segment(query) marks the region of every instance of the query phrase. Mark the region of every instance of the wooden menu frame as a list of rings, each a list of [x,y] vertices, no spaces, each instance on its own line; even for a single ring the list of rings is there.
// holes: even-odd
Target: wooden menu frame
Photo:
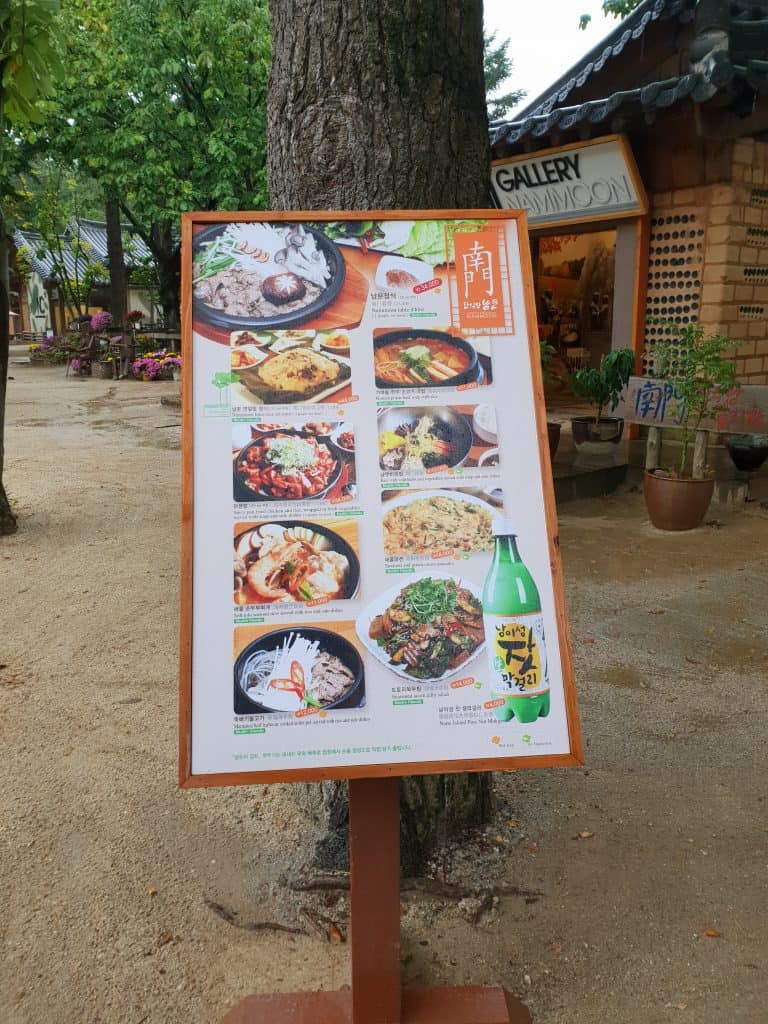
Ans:
[[[191,212],[182,214],[182,267],[181,322],[183,359],[182,382],[182,445],[179,718],[179,784],[181,788],[199,788],[260,783],[316,781],[326,779],[355,779],[529,768],[577,766],[583,763],[583,750],[577,708],[551,465],[548,453],[547,429],[527,220],[524,211],[475,209],[474,210],[327,211]],[[332,221],[352,219],[371,220],[452,220],[475,219],[515,221],[518,229],[529,352],[532,370],[535,412],[546,527],[560,652],[570,753],[385,764],[192,774],[193,526],[194,522],[193,481],[194,458],[193,445],[192,274],[192,241],[194,226],[228,222]]]

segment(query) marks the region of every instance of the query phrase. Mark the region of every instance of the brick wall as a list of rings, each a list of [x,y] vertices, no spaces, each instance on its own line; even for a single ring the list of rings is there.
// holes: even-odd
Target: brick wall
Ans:
[[[649,325],[646,332],[646,343],[665,332],[653,320],[654,310],[661,308],[662,313],[688,305],[692,322],[700,322],[709,333],[724,333],[738,343],[735,352],[737,378],[741,383],[768,384],[768,144],[740,138],[733,146],[731,165],[731,182],[659,193],[652,197],[652,225],[648,291]],[[698,293],[687,302],[676,301],[679,295],[694,295],[695,289],[682,287],[694,278],[680,277],[690,267],[679,264],[668,269],[676,278],[654,276],[658,269],[659,233],[683,232],[684,227],[687,238],[665,241],[668,246],[685,244],[685,251],[676,253],[674,258],[697,264]]]

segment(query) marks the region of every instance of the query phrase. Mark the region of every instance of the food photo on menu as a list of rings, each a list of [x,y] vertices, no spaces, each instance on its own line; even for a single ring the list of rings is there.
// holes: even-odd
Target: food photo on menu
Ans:
[[[227,331],[288,327],[303,322],[325,309],[340,292],[345,276],[345,264],[337,246],[320,231],[299,223],[232,222],[211,225],[194,235],[192,276],[193,314],[196,320]]]
[[[357,620],[357,633],[369,652],[382,664],[396,674],[425,682],[438,682],[460,671],[482,651],[485,645],[481,591],[477,584],[440,572],[419,575],[404,585],[400,584],[380,595],[365,608]]]
[[[261,422],[249,424],[233,423],[233,493],[235,502],[272,502],[323,501],[331,504],[351,500],[356,496],[355,436],[352,424],[336,421],[314,421],[301,423]]]
[[[503,509],[503,500],[500,489],[491,493],[467,488],[459,489],[442,489],[382,492],[382,514],[383,548],[385,559],[400,559],[433,561],[442,555],[452,559],[491,553],[494,546],[492,530],[493,518]]]
[[[297,717],[322,716],[333,710],[363,708],[366,702],[364,665],[361,648],[352,621],[335,621],[331,623],[315,622],[282,628],[260,627],[237,627],[234,632],[234,712],[239,715],[283,712]]]
[[[359,545],[357,523],[352,519],[336,521],[283,520],[239,523],[234,526],[234,602],[236,606],[261,605],[277,605],[279,610],[288,612],[291,605],[353,599],[358,592],[360,580]]]
[[[373,331],[375,380],[377,388],[387,390],[400,389],[459,387],[463,385],[486,385],[492,383],[492,370],[489,337],[473,337],[471,341],[448,329],[409,329]]]
[[[244,330],[230,332],[230,364],[233,377],[232,405],[294,404],[344,400],[341,390],[349,386],[351,378],[350,333],[338,330],[320,331],[310,329],[264,331]]]
[[[488,406],[429,406],[397,407],[380,410],[378,417],[378,449],[380,470],[389,474],[396,473],[407,476],[457,471],[463,469],[482,469],[495,476],[499,474],[499,457],[498,440],[495,430],[486,429],[489,419]]]

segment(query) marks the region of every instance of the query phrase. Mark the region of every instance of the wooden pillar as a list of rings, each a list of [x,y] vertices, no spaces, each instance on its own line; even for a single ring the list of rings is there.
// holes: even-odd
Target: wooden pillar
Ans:
[[[702,478],[705,474],[707,460],[708,430],[697,430],[695,438],[692,471],[693,478]]]
[[[661,428],[652,425],[648,430],[646,449],[645,469],[649,472],[659,468],[661,449]]]

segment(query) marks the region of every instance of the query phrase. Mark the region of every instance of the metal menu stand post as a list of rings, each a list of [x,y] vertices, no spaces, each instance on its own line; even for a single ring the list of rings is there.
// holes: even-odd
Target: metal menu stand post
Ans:
[[[220,1024],[531,1024],[532,1019],[526,1007],[500,987],[437,987],[421,989],[402,989],[400,975],[399,778],[350,780],[351,950],[352,986],[338,991],[249,996],[227,1012]]]

